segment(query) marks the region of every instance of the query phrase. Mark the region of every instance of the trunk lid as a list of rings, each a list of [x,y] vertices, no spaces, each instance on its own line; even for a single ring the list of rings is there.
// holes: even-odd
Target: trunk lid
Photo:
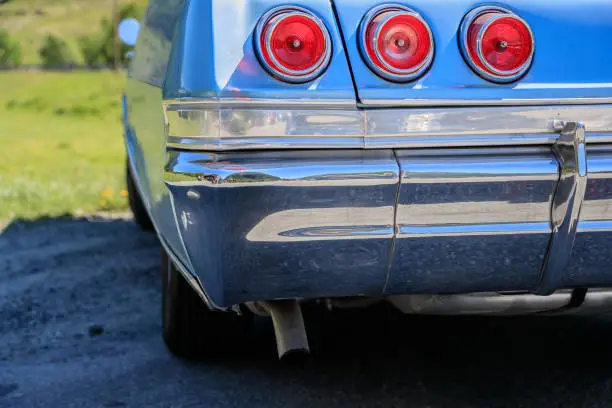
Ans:
[[[415,81],[404,84],[390,82],[375,75],[363,61],[358,46],[360,21],[371,8],[384,2],[373,0],[332,0],[343,34],[359,100],[364,105],[398,106],[403,105],[432,106],[451,105],[544,104],[601,103],[612,101],[612,2],[604,0],[587,0],[576,2],[565,0],[554,1],[512,0],[500,5],[513,11],[525,20],[533,31],[535,42],[535,53],[533,65],[527,74],[516,82],[503,85],[492,83],[478,76],[463,59],[458,42],[458,33],[463,17],[471,10],[483,4],[473,0],[413,0],[407,5],[421,14],[431,27],[435,42],[435,54],[431,70]]]

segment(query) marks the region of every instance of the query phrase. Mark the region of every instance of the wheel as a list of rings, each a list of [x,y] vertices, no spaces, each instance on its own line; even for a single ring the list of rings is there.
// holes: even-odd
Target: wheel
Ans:
[[[128,195],[129,206],[137,224],[143,231],[153,231],[154,229],[152,222],[147,212],[139,192],[136,186],[128,159],[126,162],[126,180]]]
[[[181,358],[190,359],[221,357],[237,351],[244,344],[253,316],[246,311],[241,315],[231,312],[214,311],[210,310],[192,287],[177,269],[165,251],[162,250],[162,326],[164,342],[171,353]]]

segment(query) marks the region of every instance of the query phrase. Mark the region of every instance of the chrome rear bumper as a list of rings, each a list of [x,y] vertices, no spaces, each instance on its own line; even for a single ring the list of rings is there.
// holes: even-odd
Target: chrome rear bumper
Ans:
[[[612,273],[606,269],[611,260],[607,248],[612,229],[612,149],[604,145],[590,147],[587,155],[581,126],[569,122],[554,146],[419,150],[360,150],[209,153],[169,150],[165,177],[178,227],[194,276],[200,281],[213,305],[224,307],[247,301],[287,298],[304,298],[517,291],[547,294],[561,288],[612,287]]]
[[[379,295],[385,283],[391,258],[394,233],[394,209],[399,181],[399,169],[392,151],[363,151],[255,153],[213,154],[174,151],[170,153],[166,184],[170,191],[179,230],[189,259],[207,294],[216,305],[227,306],[245,301],[284,298],[303,298],[329,296]]]

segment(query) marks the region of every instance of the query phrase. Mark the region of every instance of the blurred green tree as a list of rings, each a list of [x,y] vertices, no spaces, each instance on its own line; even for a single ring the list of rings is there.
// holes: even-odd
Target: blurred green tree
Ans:
[[[132,2],[121,6],[116,19],[103,19],[101,22],[101,32],[96,36],[81,37],[79,40],[79,46],[83,55],[86,64],[90,66],[98,64],[113,65],[115,61],[115,48],[116,34],[115,25],[127,18],[135,18],[140,20],[144,14],[142,8]],[[127,54],[132,48],[120,42],[119,47],[119,55],[121,64],[127,62]]]
[[[21,48],[19,43],[11,39],[9,33],[5,30],[0,30],[0,66],[15,67],[19,66],[21,63]]]
[[[62,38],[52,35],[47,35],[39,51],[40,56],[44,66],[48,68],[51,67],[57,67],[73,65],[75,61],[70,49],[67,44]]]
[[[103,62],[100,50],[101,48],[99,39],[95,37],[91,36],[83,36],[78,39],[78,44],[84,61],[86,65],[92,67],[103,63]]]

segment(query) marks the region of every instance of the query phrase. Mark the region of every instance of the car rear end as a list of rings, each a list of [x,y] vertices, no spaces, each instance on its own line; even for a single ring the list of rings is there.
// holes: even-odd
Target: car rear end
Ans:
[[[604,288],[612,284],[607,246],[612,228],[612,70],[612,54],[605,41],[612,36],[612,3],[591,0],[580,2],[539,2],[516,0],[488,5],[470,0],[435,0],[387,3],[372,0],[254,1],[191,1],[178,24],[163,85],[166,164],[163,175],[175,224],[161,234],[179,236],[178,245],[167,244],[190,275],[202,286],[210,306],[223,308],[247,302],[281,299],[365,297],[402,299],[408,295],[444,296],[475,293],[561,295],[537,310],[548,310],[579,306],[589,298],[585,288]]]

